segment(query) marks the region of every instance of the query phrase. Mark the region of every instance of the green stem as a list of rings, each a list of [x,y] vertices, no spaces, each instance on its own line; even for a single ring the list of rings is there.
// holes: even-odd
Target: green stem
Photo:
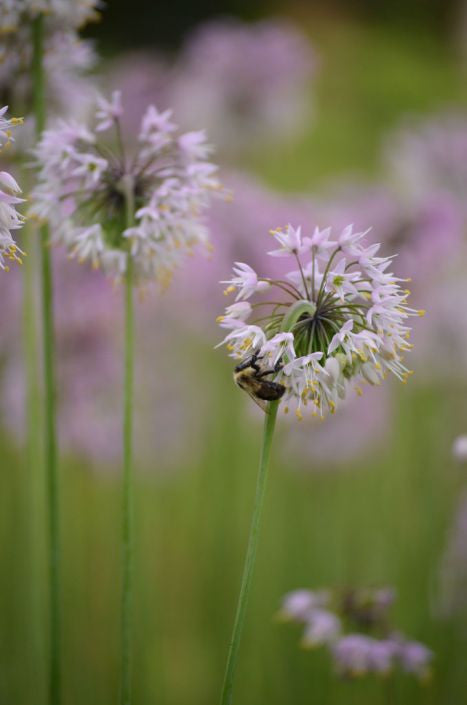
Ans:
[[[43,661],[43,640],[44,626],[42,622],[42,607],[43,593],[42,578],[43,542],[37,538],[43,535],[44,485],[43,464],[37,461],[42,452],[41,437],[41,400],[39,382],[37,314],[36,306],[37,294],[36,264],[39,256],[36,229],[27,224],[23,230],[24,248],[27,253],[23,267],[23,294],[22,309],[23,357],[25,370],[26,406],[26,428],[25,479],[27,490],[27,504],[25,520],[27,528],[28,548],[27,560],[29,589],[28,598],[30,607],[29,630],[34,667],[31,676],[37,692],[42,692],[42,678],[44,674],[39,666]]]
[[[238,658],[238,654],[244,623],[255,563],[258,543],[260,522],[265,492],[270,452],[275,425],[279,402],[270,402],[265,416],[262,446],[256,490],[256,494],[245,562],[237,608],[227,661],[221,701],[221,705],[230,705],[232,698],[233,685]]]
[[[122,519],[122,592],[121,615],[122,643],[121,690],[120,699],[121,705],[131,705],[131,670],[132,594],[133,572],[133,483],[132,460],[133,428],[134,329],[133,280],[133,261],[129,254],[127,260],[127,269],[125,279],[125,304],[124,391],[123,439],[123,496]],[[125,194],[127,213],[127,228],[133,223],[134,206],[133,185],[128,181],[123,184]]]
[[[49,623],[50,636],[49,651],[49,705],[60,705],[61,695],[60,622],[60,549],[56,427],[54,359],[53,286],[50,255],[48,247],[49,237],[48,229],[43,226],[40,230],[42,247],[41,252],[42,319],[43,325],[42,335],[44,376],[44,423],[45,445],[45,464],[47,480],[50,602]],[[45,126],[46,116],[45,75],[43,60],[44,56],[44,18],[40,14],[33,23],[33,63],[32,67],[34,90],[34,111],[36,123],[36,134],[39,138]]]

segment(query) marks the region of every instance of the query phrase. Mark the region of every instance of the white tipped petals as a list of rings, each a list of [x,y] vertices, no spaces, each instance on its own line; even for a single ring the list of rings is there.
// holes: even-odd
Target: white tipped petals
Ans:
[[[136,284],[157,280],[162,287],[167,285],[174,269],[198,246],[206,248],[208,244],[208,232],[202,217],[210,202],[212,195],[220,191],[214,164],[204,161],[209,151],[203,131],[178,135],[176,126],[171,120],[171,111],[160,112],[151,105],[143,116],[137,152],[130,156],[128,147],[124,144],[120,124],[122,113],[121,93],[116,91],[110,99],[97,98],[96,124],[93,129],[75,122],[60,121],[44,132],[35,153],[40,170],[38,186],[33,190],[31,213],[49,221],[53,242],[64,244],[72,257],[91,262],[93,267],[100,267],[108,274],[118,280],[125,273],[128,257],[132,258]]]
[[[17,245],[12,236],[12,231],[17,230],[24,224],[24,217],[16,210],[16,206],[25,200],[16,195],[22,192],[17,182],[11,174],[5,171],[0,171],[0,268],[8,272],[8,261],[14,261],[21,263],[21,255],[25,254]],[[0,109],[0,149],[12,141],[11,130],[23,121],[15,118],[6,119],[7,106]]]
[[[222,281],[221,283],[229,285],[224,293],[228,294],[232,290],[239,289],[236,299],[248,299],[255,293],[266,290],[270,286],[268,282],[259,279],[255,271],[248,265],[237,261],[233,269],[234,276],[231,280]]]
[[[295,229],[289,224],[285,230],[278,229],[270,232],[281,245],[281,248],[267,253],[270,255],[279,257],[288,256],[292,254],[302,254],[307,248],[307,243],[302,241],[301,230],[301,226]]]
[[[412,346],[407,342],[411,331],[406,324],[408,317],[424,313],[407,307],[406,301],[410,292],[401,289],[400,280],[388,271],[392,258],[378,257],[379,245],[366,245],[364,232],[355,232],[350,225],[331,239],[331,228],[315,229],[310,236],[303,236],[303,228],[289,226],[270,231],[281,247],[268,253],[274,257],[289,257],[296,268],[277,279],[259,274],[246,263],[235,262],[232,278],[224,282],[227,286],[225,294],[236,292],[235,310],[228,306],[225,316],[218,318],[221,325],[233,330],[224,341],[232,357],[243,358],[248,354],[255,353],[260,372],[265,372],[270,380],[283,385],[285,390],[281,398],[286,412],[291,404],[300,420],[306,407],[315,416],[322,416],[333,412],[352,386],[360,394],[362,384],[379,385],[389,371],[405,383],[411,372],[403,363],[403,356]],[[250,303],[254,295],[264,294],[257,303]]]
[[[121,99],[121,91],[114,91],[110,101],[101,96],[98,96],[97,101],[98,109],[96,112],[96,117],[97,123],[95,128],[97,132],[105,131],[114,125],[115,121],[122,115],[123,111]]]

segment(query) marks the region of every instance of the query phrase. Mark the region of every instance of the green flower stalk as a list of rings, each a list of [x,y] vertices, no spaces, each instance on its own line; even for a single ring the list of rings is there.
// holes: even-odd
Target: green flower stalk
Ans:
[[[248,545],[232,635],[228,655],[221,700],[221,705],[229,705],[232,701],[234,680],[241,638],[243,630],[249,594],[251,587],[259,537],[260,523],[266,487],[270,453],[274,433],[279,401],[270,402],[265,414],[262,445],[257,481],[255,501],[251,523]]]
[[[50,252],[48,247],[49,239],[48,227],[44,225],[40,227],[41,243],[42,340],[43,350],[44,405],[45,470],[47,479],[49,566],[49,705],[61,705],[61,654],[60,641],[61,637],[60,582],[60,539],[56,423],[55,358],[55,343],[53,313],[53,282]],[[37,136],[39,139],[45,127],[46,112],[44,58],[44,17],[40,14],[34,21],[32,26],[33,38],[33,56],[34,110]]]
[[[35,151],[39,170],[38,184],[31,194],[31,213],[49,223],[53,243],[65,245],[71,257],[90,264],[124,286],[124,301],[123,443],[122,534],[121,671],[120,704],[132,705],[131,664],[133,545],[133,395],[134,355],[134,287],[158,284],[162,289],[168,284],[173,271],[196,247],[209,249],[208,231],[201,219],[213,195],[221,191],[216,175],[217,167],[206,160],[210,150],[203,131],[180,133],[172,119],[170,110],[161,113],[149,105],[142,118],[138,146],[129,144],[122,129],[123,106],[120,92],[115,91],[110,99],[97,97],[95,117],[89,125],[62,121],[45,131]]]
[[[133,554],[133,422],[134,353],[134,325],[133,264],[131,256],[128,257],[125,279],[124,310],[125,321],[124,364],[124,404],[123,427],[123,488],[122,511],[122,592],[121,615],[122,643],[121,666],[121,694],[120,699],[121,705],[129,705],[131,701],[131,649]],[[123,185],[126,208],[126,221],[127,227],[131,227],[134,219],[134,187],[131,179],[127,179]]]

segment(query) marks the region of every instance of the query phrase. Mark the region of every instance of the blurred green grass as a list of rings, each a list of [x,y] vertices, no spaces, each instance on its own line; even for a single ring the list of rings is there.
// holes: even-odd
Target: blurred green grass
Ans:
[[[271,470],[259,555],[241,654],[235,701],[242,705],[301,703],[360,705],[460,703],[467,684],[462,652],[466,636],[460,622],[443,622],[433,617],[439,561],[461,480],[450,458],[450,441],[461,429],[467,410],[462,389],[448,390],[434,382],[432,388],[402,387],[395,392],[393,442],[364,462],[352,463],[342,471],[330,468],[318,473],[276,459]],[[135,705],[204,705],[218,700],[238,590],[251,511],[259,447],[259,430],[245,411],[246,400],[232,387],[229,362],[210,347],[214,340],[202,345],[196,340],[186,347],[200,394],[210,394],[213,412],[204,421],[202,457],[170,473],[142,467],[137,478],[135,634]],[[317,95],[315,124],[300,143],[251,157],[250,166],[271,183],[286,190],[314,186],[348,170],[376,173],[381,134],[408,110],[424,111],[463,100],[461,76],[447,47],[433,39],[390,34],[382,28],[338,26],[311,33],[323,55]],[[100,705],[117,701],[119,657],[119,550],[120,482],[118,473],[98,473],[87,461],[65,458],[61,468],[63,542],[65,705]],[[433,682],[424,687],[401,675],[393,685],[374,680],[351,683],[337,681],[324,654],[303,652],[298,648],[299,632],[294,626],[277,624],[273,618],[282,595],[295,587],[392,583],[399,592],[394,621],[408,634],[427,643],[436,653]],[[39,460],[34,477],[27,476],[21,451],[3,437],[0,500],[0,584],[2,600],[0,615],[0,703],[15,705],[45,705],[45,614],[42,472]],[[196,408],[196,396],[185,401]],[[284,427],[275,440],[279,446]]]

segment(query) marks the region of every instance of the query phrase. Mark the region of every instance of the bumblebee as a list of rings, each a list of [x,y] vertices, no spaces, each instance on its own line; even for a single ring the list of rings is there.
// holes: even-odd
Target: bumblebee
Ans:
[[[284,385],[265,379],[268,375],[277,374],[283,367],[280,360],[272,369],[262,370],[258,364],[259,356],[255,353],[235,367],[234,372],[234,381],[242,390],[246,391],[262,410],[266,412],[266,401],[278,401],[282,397],[286,390]]]

